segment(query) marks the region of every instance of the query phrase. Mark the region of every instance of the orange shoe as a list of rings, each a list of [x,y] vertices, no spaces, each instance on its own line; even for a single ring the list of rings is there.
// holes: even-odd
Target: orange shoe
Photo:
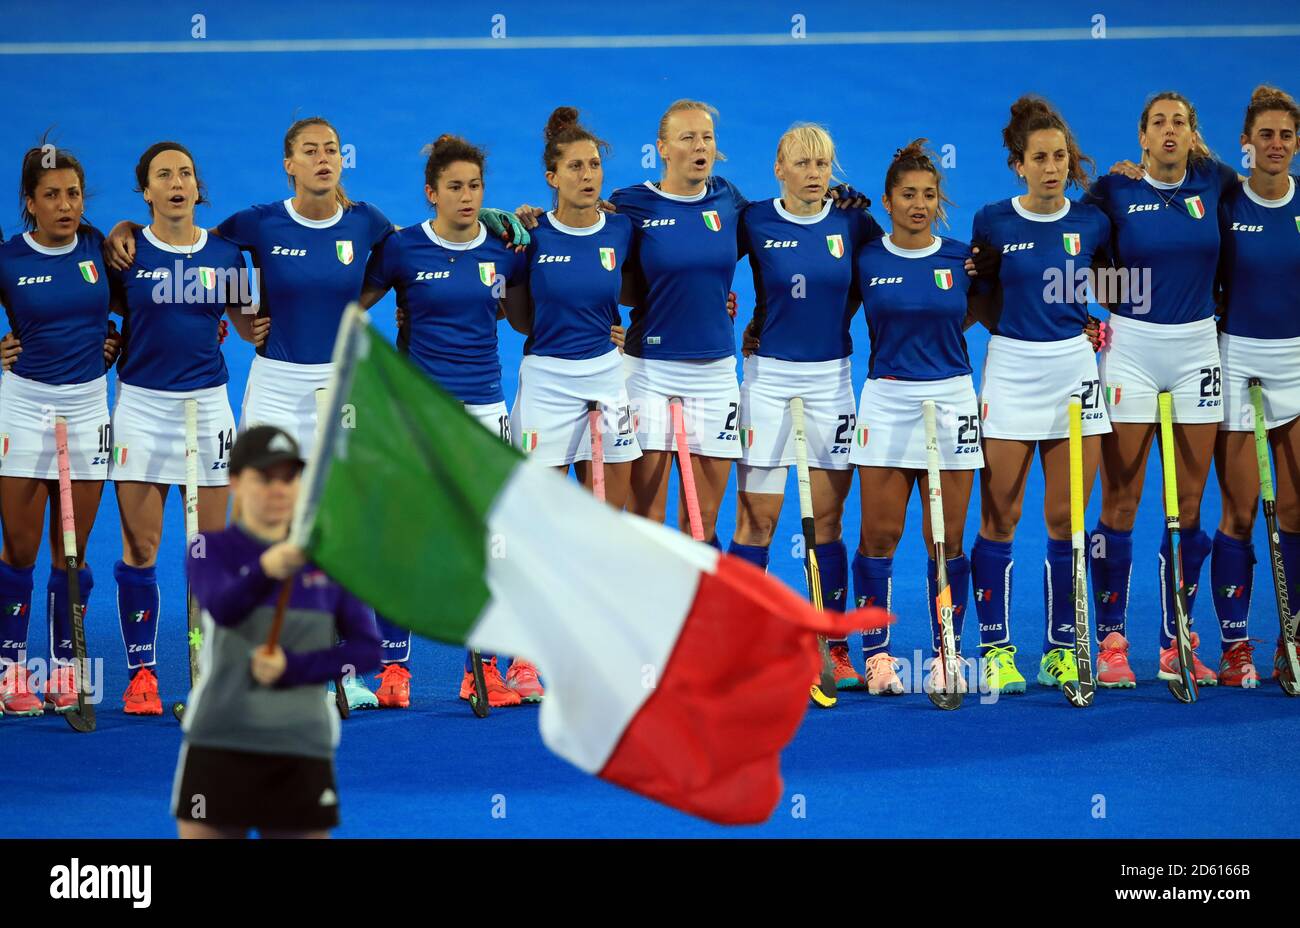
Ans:
[[[139,715],[162,715],[162,707],[159,695],[157,678],[149,668],[145,667],[135,672],[123,697],[124,710],[126,714]]]
[[[540,702],[544,695],[544,689],[538,677],[536,667],[528,661],[516,657],[507,672],[505,679],[505,685],[519,695],[523,702]]]
[[[1181,679],[1177,641],[1173,640],[1170,648],[1160,650],[1158,677],[1163,680],[1170,681]],[[1198,633],[1192,632],[1189,637],[1193,655],[1193,675],[1198,686],[1215,686],[1218,681],[1217,674],[1202,663],[1196,651],[1199,647],[1200,639]]]
[[[28,682],[29,673],[25,665],[13,662],[7,663],[0,681],[0,710],[4,715],[21,716],[39,716],[43,714],[42,701],[29,689]]]
[[[76,671],[73,665],[61,665],[55,668],[47,685],[45,696],[45,703],[52,711],[61,714],[76,710],[78,706],[78,697],[76,685]]]
[[[410,704],[410,685],[411,673],[400,663],[385,664],[381,673],[376,678],[381,682],[376,692],[379,708],[408,708]]]
[[[1235,643],[1222,654],[1218,673],[1219,683],[1224,686],[1231,686],[1245,688],[1257,688],[1259,684],[1259,676],[1253,661],[1254,644],[1249,639]]]
[[[518,693],[507,687],[498,669],[496,657],[482,661],[489,706],[493,708],[516,706],[520,705],[522,700]],[[475,685],[472,671],[465,671],[459,693],[461,700],[468,700],[475,691]]]
[[[829,651],[837,690],[848,690],[859,689],[864,686],[864,680],[857,672],[852,663],[847,645],[836,645],[830,647]]]

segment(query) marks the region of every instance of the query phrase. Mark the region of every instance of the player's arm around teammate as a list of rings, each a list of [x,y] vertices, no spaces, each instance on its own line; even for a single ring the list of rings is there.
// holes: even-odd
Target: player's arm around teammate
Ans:
[[[1265,423],[1273,453],[1279,540],[1293,610],[1300,593],[1300,369],[1300,301],[1296,284],[1300,279],[1300,203],[1292,170],[1297,149],[1300,108],[1287,92],[1262,85],[1255,90],[1247,108],[1240,142],[1255,155],[1249,179],[1227,192],[1218,214],[1222,246],[1223,317],[1219,342],[1223,371],[1224,420],[1219,427],[1215,452],[1215,465],[1223,510],[1211,553],[1211,585],[1224,650],[1218,674],[1223,685],[1255,687],[1258,683],[1247,626],[1255,559],[1251,538],[1258,507],[1260,484],[1254,441],[1254,415],[1249,388],[1249,379],[1258,378],[1263,388]],[[1274,679],[1287,660],[1280,639],[1274,655]]]
[[[156,572],[166,498],[172,487],[178,487],[183,503],[186,480],[187,406],[192,402],[196,411],[198,531],[214,533],[226,525],[229,453],[235,438],[235,422],[227,395],[228,373],[217,335],[223,315],[228,314],[247,332],[241,308],[251,302],[250,280],[238,247],[194,224],[196,207],[208,201],[192,154],[178,142],[158,142],[143,152],[135,168],[136,187],[150,212],[150,225],[138,232],[133,265],[124,272],[110,271],[115,310],[124,317],[125,346],[119,362],[117,396],[112,419],[113,444],[109,475],[114,482],[122,529],[122,558],[114,565],[118,612],[130,680],[122,701],[127,715],[161,715],[156,666],[161,601]]]
[[[1082,399],[1085,507],[1098,467],[1101,435],[1111,430],[1102,399],[1094,350],[1084,332],[1091,292],[1078,286],[1094,265],[1106,265],[1112,226],[1097,206],[1070,201],[1065,192],[1072,185],[1086,191],[1092,160],[1083,155],[1064,119],[1045,99],[1025,96],[1014,103],[1002,133],[1008,164],[1025,186],[1025,193],[985,205],[975,217],[972,238],[1002,255],[996,279],[975,283],[992,307],[985,320],[992,335],[985,362],[980,397],[985,465],[981,473],[981,529],[970,556],[986,688],[1000,693],[1024,693],[1025,681],[1016,666],[1009,625],[1012,569],[1012,543],[1021,514],[1026,483],[1036,449],[1045,475],[1043,512],[1048,534],[1044,582],[1046,617],[1038,682],[1055,687],[1078,676],[1075,664],[1067,409],[1071,394]],[[1102,664],[1100,685],[1122,685],[1120,668]]]
[[[555,208],[540,218],[528,249],[528,272],[507,293],[507,312],[513,326],[528,336],[520,366],[517,391],[511,415],[513,440],[537,462],[567,472],[571,464],[583,485],[594,489],[595,472],[589,411],[591,402],[597,403],[603,459],[602,471],[605,502],[619,510],[626,504],[634,461],[641,456],[632,420],[620,349],[613,343],[611,328],[618,322],[621,283],[631,237],[631,221],[625,216],[598,209],[603,183],[603,154],[609,146],[579,122],[577,109],[559,107],[551,114],[544,132],[543,164],[546,182],[554,191]]]
[[[1216,331],[1214,281],[1221,246],[1217,215],[1221,194],[1236,184],[1236,171],[1216,161],[1201,138],[1194,105],[1179,93],[1165,92],[1154,95],[1142,110],[1137,131],[1147,173],[1139,179],[1112,173],[1097,179],[1085,200],[1103,208],[1111,222],[1115,273],[1098,297],[1110,307],[1112,336],[1098,366],[1113,431],[1102,438],[1101,469],[1102,513],[1091,534],[1090,556],[1097,611],[1097,637],[1104,647],[1098,663],[1110,661],[1104,643],[1115,632],[1121,651],[1127,651],[1126,616],[1132,560],[1132,531],[1158,421],[1157,394],[1171,392],[1183,572],[1190,615],[1202,566],[1212,544],[1200,525],[1200,505],[1223,412],[1220,360]],[[1176,594],[1169,579],[1170,543],[1166,532],[1156,563],[1161,591],[1160,679],[1178,679],[1178,651],[1173,645]],[[1214,685],[1217,674],[1196,659],[1193,673],[1200,683]]]
[[[961,544],[974,471],[983,465],[978,412],[964,334],[969,305],[970,280],[962,268],[970,249],[963,243],[938,237],[933,229],[946,213],[940,173],[922,138],[898,150],[887,172],[882,203],[891,220],[892,233],[859,249],[855,266],[871,341],[870,365],[857,410],[857,431],[851,457],[860,477],[861,539],[852,567],[856,602],[900,611],[892,599],[893,558],[902,535],[909,497],[915,484],[925,499],[928,493],[926,441],[922,410],[925,400],[936,402],[948,574],[952,595],[954,629],[960,651],[960,631],[968,596],[970,568]],[[902,693],[904,688],[891,653],[889,629],[864,632],[863,647],[868,691],[878,695]],[[942,684],[938,617],[935,612],[936,564],[930,561],[927,599],[931,631],[930,685]],[[932,550],[929,519],[921,520],[927,551]]]
[[[741,216],[741,251],[750,258],[757,300],[754,320],[746,327],[747,347],[740,393],[740,442],[743,458],[738,464],[737,527],[728,551],[766,570],[773,536],[783,504],[788,468],[796,461],[789,401],[796,396],[803,400],[818,564],[825,605],[843,612],[848,598],[848,561],[842,537],[843,508],[854,475],[849,460],[855,432],[856,409],[852,386],[849,324],[860,301],[852,266],[858,249],[884,233],[865,210],[834,210],[827,193],[837,164],[832,137],[820,126],[799,124],[784,132],[778,143],[774,168],[781,196],[748,204]],[[849,658],[847,640],[829,641],[837,688],[856,688],[863,685]]]
[[[101,233],[84,222],[85,173],[79,161],[66,149],[53,150],[43,145],[26,151],[21,167],[22,214],[28,230],[0,246],[0,300],[22,345],[22,353],[0,383],[0,518],[4,527],[0,564],[0,708],[7,715],[41,715],[42,699],[28,684],[28,632],[34,568],[49,506],[51,565],[45,596],[51,653],[43,702],[57,712],[72,711],[77,705],[72,655],[72,635],[62,538],[55,431],[56,417],[66,419],[78,562],[79,594],[83,611],[94,582],[84,557],[107,475],[110,442],[104,351],[111,293],[102,272]]]

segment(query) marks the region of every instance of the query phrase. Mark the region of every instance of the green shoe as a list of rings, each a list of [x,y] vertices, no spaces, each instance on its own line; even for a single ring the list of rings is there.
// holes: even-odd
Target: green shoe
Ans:
[[[984,665],[983,670],[986,689],[991,693],[1022,694],[1026,691],[1026,681],[1015,665],[1014,656],[1016,652],[1016,646],[1000,647],[994,646],[989,648],[983,656]]]
[[[348,703],[349,711],[361,708],[378,708],[378,698],[365,684],[363,676],[350,674],[344,677],[344,690]]]
[[[1077,665],[1072,648],[1055,648],[1043,654],[1037,679],[1040,684],[1059,688],[1064,682],[1071,681],[1078,682],[1078,676]]]

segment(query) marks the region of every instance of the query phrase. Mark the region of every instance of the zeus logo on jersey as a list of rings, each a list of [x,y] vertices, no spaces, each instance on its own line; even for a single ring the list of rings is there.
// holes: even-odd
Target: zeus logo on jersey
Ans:
[[[567,255],[540,254],[537,258],[537,263],[566,263],[571,261],[571,256]]]
[[[1034,241],[1026,243],[1011,243],[1003,245],[1002,254],[1020,251],[1033,249],[1035,245]]]
[[[1253,232],[1261,232],[1265,229],[1262,224],[1245,224],[1233,221],[1230,231]]]
[[[445,279],[450,277],[450,271],[441,271],[435,272],[419,271],[415,278],[415,282],[438,279]]]
[[[47,283],[52,281],[52,275],[45,275],[43,276],[36,276],[32,277],[24,276],[19,277],[17,285],[22,286],[33,284]]]
[[[1160,204],[1130,204],[1127,210],[1127,214],[1131,214],[1139,212],[1156,211],[1160,209]]]
[[[303,248],[288,248],[278,245],[274,245],[272,250],[271,255],[297,256],[307,256],[307,249]]]
[[[676,225],[676,218],[667,218],[665,219],[644,219],[643,222],[642,228]]]
[[[169,273],[168,269],[161,268],[152,270],[137,269],[136,279],[162,279],[167,277]]]
[[[903,283],[903,277],[899,276],[895,277],[876,277],[872,276],[869,286],[874,286],[879,285]]]
[[[786,240],[778,240],[766,239],[763,248],[792,248],[798,246],[798,241]]]

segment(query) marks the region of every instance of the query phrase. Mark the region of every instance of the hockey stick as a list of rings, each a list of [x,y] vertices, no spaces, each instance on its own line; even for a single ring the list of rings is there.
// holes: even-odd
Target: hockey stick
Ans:
[[[190,548],[198,532],[198,474],[197,399],[185,399],[184,404],[185,426],[185,480],[184,493],[186,557],[192,556]],[[199,680],[199,657],[202,641],[200,610],[186,579],[188,664],[191,693]],[[173,714],[178,720],[182,719],[185,706],[183,700],[173,704]]]
[[[696,541],[705,541],[690,453],[685,429],[684,418],[683,401],[681,397],[669,397],[669,404],[683,491],[685,498],[691,534]]]
[[[823,603],[819,568],[816,555],[815,520],[812,502],[803,403],[801,396],[789,399],[791,417],[802,532],[804,541],[804,565],[809,597],[815,609],[822,611]],[[820,678],[811,685],[810,696],[814,704],[824,708],[833,707],[837,702],[837,690],[827,638],[818,634],[817,639],[821,665]]]
[[[1190,636],[1190,625],[1181,560],[1181,536],[1176,478],[1175,451],[1172,424],[1172,394],[1162,391],[1158,397],[1159,420],[1163,463],[1166,528],[1169,539],[1170,557],[1168,581],[1173,592],[1179,671],[1178,677],[1168,682],[1169,690],[1180,702],[1191,703],[1196,701],[1198,694]]]
[[[955,639],[951,590],[947,574],[945,550],[945,525],[942,498],[935,401],[926,399],[922,405],[926,445],[929,514],[936,567],[936,612],[940,628],[940,660],[944,675],[943,691],[932,684],[929,696],[933,704],[942,709],[955,710],[961,706],[963,697],[958,684],[960,665]]]
[[[1088,707],[1093,704],[1095,693],[1095,682],[1093,677],[1087,596],[1087,559],[1085,546],[1082,432],[1081,428],[1082,402],[1078,395],[1070,396],[1068,407],[1068,438],[1071,528],[1075,642],[1074,648],[1078,677],[1077,681],[1071,680],[1063,682],[1062,690],[1071,704],[1077,707]]]
[[[317,446],[314,453],[318,455],[322,453],[320,445],[327,433],[326,424],[330,414],[328,407],[328,388],[317,388],[314,394],[316,409],[316,442]],[[348,719],[351,715],[344,684],[344,677],[341,675],[335,678],[335,700],[337,711],[342,719]]]
[[[588,404],[588,424],[590,433],[592,480],[593,494],[599,501],[604,502],[605,497],[603,441],[600,429],[601,414],[599,403],[592,399]]]
[[[84,615],[80,605],[77,546],[69,461],[67,422],[65,417],[56,417],[55,430],[61,524],[74,659],[74,677],[77,693],[77,709],[63,714],[71,728],[80,733],[93,732],[97,726],[94,707],[87,698],[90,681],[90,670],[84,626]]]
[[[1266,423],[1264,411],[1262,383],[1259,378],[1251,378],[1248,383],[1253,412],[1255,445],[1261,491],[1262,505],[1266,523],[1273,580],[1277,604],[1282,645],[1285,651],[1290,679],[1285,672],[1278,672],[1279,685],[1288,696],[1300,696],[1300,662],[1297,658],[1295,643],[1296,629],[1296,618],[1289,605],[1289,587],[1280,547],[1280,540]]]

